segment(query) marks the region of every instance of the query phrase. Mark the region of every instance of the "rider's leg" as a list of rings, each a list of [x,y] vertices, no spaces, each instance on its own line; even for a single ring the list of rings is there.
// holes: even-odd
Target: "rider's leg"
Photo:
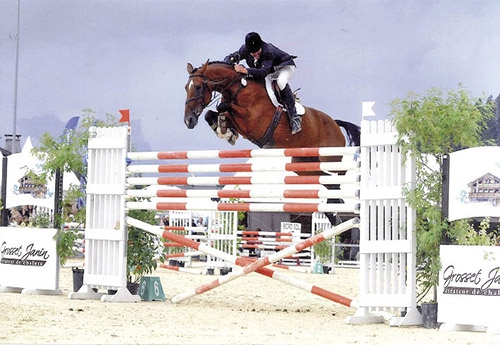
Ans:
[[[275,73],[276,80],[279,88],[281,97],[287,109],[288,115],[290,120],[291,130],[292,135],[295,134],[301,130],[301,117],[297,114],[295,106],[295,100],[288,82],[291,78],[296,69],[295,66],[286,66]]]

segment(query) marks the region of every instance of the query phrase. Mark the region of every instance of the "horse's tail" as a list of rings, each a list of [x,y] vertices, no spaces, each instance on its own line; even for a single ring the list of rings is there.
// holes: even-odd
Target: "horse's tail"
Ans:
[[[359,126],[350,122],[339,120],[335,120],[339,126],[344,128],[346,132],[349,145],[352,146],[360,146],[360,143],[361,131]]]

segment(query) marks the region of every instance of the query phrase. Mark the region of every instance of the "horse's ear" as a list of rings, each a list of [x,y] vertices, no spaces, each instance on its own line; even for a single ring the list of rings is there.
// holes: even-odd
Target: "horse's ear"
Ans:
[[[204,74],[205,71],[209,64],[209,60],[208,58],[206,62],[200,69],[200,73],[203,74]]]
[[[188,63],[187,66],[187,70],[190,75],[193,71],[194,69],[194,68],[191,63]]]

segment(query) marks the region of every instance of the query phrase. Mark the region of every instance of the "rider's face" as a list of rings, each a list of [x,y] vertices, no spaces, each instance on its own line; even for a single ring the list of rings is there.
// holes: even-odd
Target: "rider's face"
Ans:
[[[260,49],[256,52],[252,53],[250,53],[255,60],[261,59],[260,58],[262,52],[262,48]]]

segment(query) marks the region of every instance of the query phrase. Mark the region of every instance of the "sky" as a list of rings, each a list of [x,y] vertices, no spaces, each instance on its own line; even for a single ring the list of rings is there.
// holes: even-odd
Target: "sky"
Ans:
[[[374,101],[375,120],[385,119],[390,111],[390,102],[414,92],[421,94],[431,88],[456,89],[461,85],[475,96],[500,95],[500,33],[500,4],[495,0],[428,1],[424,0],[395,1],[357,0],[334,1],[296,0],[254,1],[161,0],[21,0],[20,21],[16,129],[24,142],[29,135],[36,147],[39,136],[46,132],[58,137],[70,117],[81,115],[84,108],[92,108],[100,118],[109,113],[119,118],[118,109],[130,109],[133,145],[139,151],[253,148],[252,144],[240,138],[234,147],[216,137],[203,120],[191,131],[183,123],[187,62],[199,67],[207,60],[220,60],[243,45],[245,33],[256,31],[267,41],[298,57],[296,73],[290,82],[292,89],[300,88],[299,95],[303,104],[322,110],[334,118],[360,123],[362,101]],[[14,133],[14,109],[18,0],[0,0],[0,136]]]

